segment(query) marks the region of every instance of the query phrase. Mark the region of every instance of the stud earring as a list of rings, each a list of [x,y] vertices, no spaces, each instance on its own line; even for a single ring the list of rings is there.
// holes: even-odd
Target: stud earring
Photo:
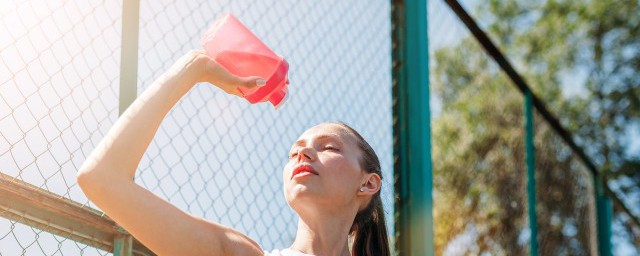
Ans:
[[[362,187],[359,189],[360,192],[364,192],[365,188],[366,187]]]

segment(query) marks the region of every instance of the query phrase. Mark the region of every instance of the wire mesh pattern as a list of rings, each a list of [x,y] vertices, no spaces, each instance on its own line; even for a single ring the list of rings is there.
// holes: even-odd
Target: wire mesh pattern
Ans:
[[[352,126],[365,137],[380,157],[384,177],[382,194],[390,236],[393,232],[392,147],[390,1],[329,1],[184,1],[140,1],[137,92],[143,91],[176,60],[191,49],[200,49],[199,38],[217,18],[230,11],[276,52],[284,56],[290,64],[290,98],[279,111],[267,103],[251,105],[242,99],[228,95],[208,84],[201,84],[192,89],[166,117],[138,168],[135,181],[185,211],[236,228],[255,240],[266,250],[288,247],[294,239],[297,216],[287,205],[282,194],[282,173],[290,146],[302,132],[316,124],[328,121],[342,121]],[[77,186],[74,175],[87,156],[117,119],[122,17],[122,2],[104,1],[0,1],[0,172],[93,208]],[[479,254],[528,255],[531,237],[527,215],[527,207],[523,103],[522,96],[476,42],[458,19],[442,1],[428,1],[429,45],[433,137],[435,253],[439,255]],[[593,181],[584,167],[542,119],[536,115],[535,129],[538,233],[540,254],[594,255],[597,248]],[[0,217],[0,255],[107,255],[111,253],[47,232],[47,227],[33,227]]]
[[[434,190],[434,216],[436,244],[436,254],[454,255],[465,254],[480,254],[487,251],[497,254],[528,255],[527,230],[527,206],[524,131],[523,99],[519,93],[512,88],[508,81],[480,50],[474,41],[467,40],[458,47],[444,48],[437,53],[436,61],[443,64],[433,67],[431,81],[434,94],[438,98],[442,108],[440,113],[432,119],[433,128]],[[471,75],[466,78],[453,78],[457,72],[474,72],[471,70],[484,70],[484,75]],[[466,63],[461,70],[449,70],[451,63]],[[499,101],[486,101],[492,98],[499,98]]]
[[[522,109],[522,97],[514,90],[496,65],[483,53],[481,48],[445,4],[441,1],[429,1],[428,12],[430,59],[430,82],[434,104],[432,120],[433,136],[435,254],[442,255],[480,254],[487,251],[495,254],[524,255],[528,253],[527,239],[523,234],[527,228],[526,199],[526,180],[524,160],[524,119]]]
[[[538,248],[540,255],[597,255],[596,215],[592,177],[578,159],[542,118],[536,115],[534,126],[535,134],[536,202],[527,202],[527,175],[525,167],[525,140],[523,96],[477,42],[462,23],[443,1],[428,1],[428,12],[431,82],[433,107],[434,211],[436,255],[488,254],[507,255],[526,255],[530,253],[531,233],[528,222],[527,205],[533,203],[537,205]],[[465,9],[472,11],[479,6],[465,0]]]
[[[277,53],[283,55],[290,64],[291,96],[281,110],[274,111],[272,106],[266,103],[250,105],[243,99],[231,97],[207,84],[200,84],[189,92],[166,118],[142,162],[136,179],[146,187],[163,196],[179,207],[194,214],[234,227],[255,239],[266,250],[289,247],[295,235],[297,217],[287,205],[282,194],[282,171],[287,159],[289,147],[304,130],[324,121],[343,121],[353,126],[366,137],[380,157],[386,179],[383,190],[386,211],[392,215],[392,169],[390,70],[390,32],[389,4],[382,1],[367,3],[359,1],[262,1],[258,2],[238,1],[224,3],[202,2],[141,2],[139,91],[143,90],[176,59],[192,48],[200,48],[197,40],[216,18],[230,11]]]
[[[297,216],[286,204],[282,191],[282,172],[291,145],[304,130],[325,121],[343,121],[358,130],[373,147],[380,158],[384,176],[382,196],[389,221],[393,213],[391,81],[390,4],[386,1],[140,1],[138,76],[138,94],[158,77],[180,56],[192,49],[200,49],[199,38],[214,20],[227,12],[232,12],[278,54],[284,55],[290,65],[290,98],[281,110],[276,110],[266,103],[250,105],[243,99],[232,97],[208,84],[200,84],[189,92],[166,118],[139,166],[136,182],[188,212],[236,228],[254,239],[266,250],[289,247],[295,235]],[[0,53],[0,171],[69,199],[94,207],[82,193],[75,182],[75,173],[117,118],[121,37],[122,3],[107,1],[24,1],[17,3],[0,3],[1,24]],[[0,255],[108,255],[112,254],[16,222],[0,218]],[[392,222],[388,221],[390,234],[393,234]]]
[[[59,195],[64,198],[91,205],[76,184],[75,174],[85,158],[106,132],[117,117],[117,91],[120,45],[120,24],[121,3],[109,1],[1,1],[0,6],[0,132],[0,172],[4,173]],[[109,253],[28,226],[0,218],[0,255],[104,255]]]
[[[559,254],[570,255],[596,255],[597,251],[596,215],[593,181],[591,175],[582,163],[562,141],[558,135],[553,132],[540,116],[536,114],[535,131],[536,158],[537,204],[540,254],[545,255]],[[556,145],[551,148],[547,145]]]
[[[71,240],[49,233],[46,226],[40,227],[34,227],[22,224],[17,221],[0,218],[0,245],[0,255],[12,256],[13,255],[111,255],[111,253]]]

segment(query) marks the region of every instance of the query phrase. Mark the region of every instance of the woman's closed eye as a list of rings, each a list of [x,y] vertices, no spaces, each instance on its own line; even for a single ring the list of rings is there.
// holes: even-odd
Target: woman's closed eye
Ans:
[[[327,150],[339,151],[339,149],[335,147],[331,146],[325,146],[324,149]]]
[[[339,152],[340,150],[339,148],[332,146],[324,146],[323,149],[326,150],[334,151]],[[288,158],[290,159],[295,158],[298,154],[298,150],[294,150],[293,152],[289,153]]]

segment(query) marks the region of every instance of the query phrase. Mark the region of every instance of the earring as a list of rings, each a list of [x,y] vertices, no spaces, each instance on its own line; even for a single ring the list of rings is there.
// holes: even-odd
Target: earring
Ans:
[[[362,187],[359,189],[360,192],[364,192],[365,188],[366,187]]]

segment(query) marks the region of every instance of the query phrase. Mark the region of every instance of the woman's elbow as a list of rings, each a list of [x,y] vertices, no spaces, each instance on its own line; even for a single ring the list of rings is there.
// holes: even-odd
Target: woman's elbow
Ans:
[[[85,168],[83,167],[77,172],[76,177],[76,182],[78,185],[88,197],[89,193],[92,186],[94,186],[96,178],[93,176],[97,176],[95,174],[95,170],[91,168]]]
[[[88,165],[89,166],[84,166],[77,172],[76,177],[76,181],[78,185],[82,190],[85,194],[85,195],[91,199],[93,192],[103,191],[106,190],[111,189],[114,184],[124,183],[129,181],[126,177],[121,177],[118,172],[114,172],[112,166]],[[133,179],[129,180],[133,183]]]
[[[85,163],[79,170],[76,175],[76,181],[78,185],[89,198],[91,193],[91,192],[97,189],[100,185],[105,183],[108,178],[104,177],[106,173],[104,168],[100,168],[100,165],[94,164]]]

